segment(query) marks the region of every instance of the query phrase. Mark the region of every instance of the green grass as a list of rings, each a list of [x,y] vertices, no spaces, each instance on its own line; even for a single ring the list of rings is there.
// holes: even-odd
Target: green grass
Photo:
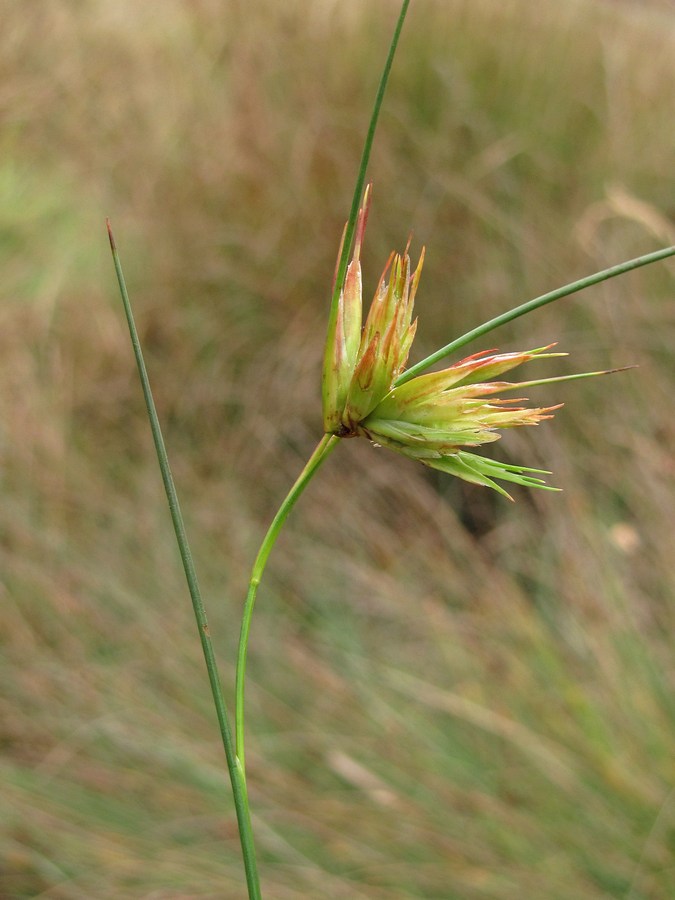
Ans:
[[[0,41],[5,79],[0,186],[2,486],[0,896],[23,898],[241,897],[245,890],[232,806],[202,661],[107,254],[104,216],[112,216],[231,703],[239,616],[250,564],[268,522],[321,434],[320,372],[334,258],[396,4],[263,3],[256,5],[165,2],[161,18],[125,0],[113,5],[9,4]],[[355,441],[338,448],[295,509],[270,561],[256,611],[249,660],[247,765],[265,897],[363,898],[667,900],[675,890],[673,638],[673,264],[632,273],[514,323],[489,338],[505,351],[559,340],[572,372],[637,363],[641,368],[606,379],[532,389],[533,402],[566,402],[555,421],[501,440],[494,454],[551,469],[563,495],[517,493],[514,505]],[[373,153],[374,202],[363,259],[367,295],[389,251],[414,230],[414,247],[427,244],[415,361],[489,316],[605,266],[673,242],[672,100],[675,77],[672,12],[663,4],[417,2],[406,25]]]

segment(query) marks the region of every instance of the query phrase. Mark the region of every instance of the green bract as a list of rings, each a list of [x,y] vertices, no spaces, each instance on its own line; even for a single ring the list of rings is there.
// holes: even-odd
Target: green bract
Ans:
[[[365,323],[362,329],[362,287],[360,254],[370,202],[370,187],[368,185],[358,217],[353,258],[347,269],[344,286],[339,296],[335,327],[328,337],[323,372],[323,415],[325,432],[344,437],[355,435],[359,424],[389,392],[405,366],[416,329],[416,322],[411,321],[415,297],[424,257],[422,252],[416,271],[411,275],[410,259],[406,249],[403,255],[392,253],[382,274]]]

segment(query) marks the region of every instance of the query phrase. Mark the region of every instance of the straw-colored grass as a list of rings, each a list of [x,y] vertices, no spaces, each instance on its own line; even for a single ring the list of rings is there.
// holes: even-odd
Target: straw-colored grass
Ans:
[[[0,896],[11,898],[238,898],[245,890],[232,806],[196,634],[162,493],[106,245],[104,215],[115,226],[230,697],[238,623],[247,572],[263,530],[320,434],[319,375],[333,264],[375,88],[396,12],[396,3],[198,2],[28,3],[14,1],[3,12],[0,183],[2,482]],[[673,498],[675,282],[667,262],[609,283],[517,322],[493,337],[504,351],[556,341],[571,353],[570,372],[635,363],[641,368],[602,380],[532,390],[536,402],[566,402],[553,423],[508,436],[494,448],[500,458],[551,468],[564,494],[517,493],[514,505],[355,441],[340,447],[303,497],[272,556],[254,622],[249,668],[248,768],[264,891],[269,900],[423,898],[668,900],[675,892]],[[466,0],[414,0],[372,155],[375,197],[363,263],[369,291],[391,247],[401,247],[411,229],[428,254],[418,297],[420,355],[509,306],[605,266],[673,242],[672,99],[675,86],[675,22],[670,4]]]

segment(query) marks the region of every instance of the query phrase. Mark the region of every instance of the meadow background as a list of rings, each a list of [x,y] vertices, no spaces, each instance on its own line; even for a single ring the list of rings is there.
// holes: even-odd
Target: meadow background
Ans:
[[[320,435],[320,368],[334,259],[397,3],[247,0],[34,2],[4,2],[0,38],[0,438],[2,501],[0,505],[0,898],[239,898],[245,890],[231,800],[196,631],[162,491],[107,246],[103,217],[113,220],[230,698],[240,608],[250,565],[265,527]],[[610,378],[531,390],[534,402],[565,402],[554,422],[508,435],[493,450],[499,458],[552,469],[562,494],[516,490],[514,505],[358,441],[344,442],[303,496],[271,558],[254,619],[248,689],[250,793],[266,898],[662,900],[675,896],[675,649],[673,575],[675,265],[663,262],[556,304],[491,335],[488,346],[522,350],[557,340],[570,359],[542,362],[529,376],[635,364],[640,368]],[[597,269],[674,242],[675,9],[673,3],[525,0],[412,0],[369,171],[376,188],[364,256],[367,296],[389,252],[414,232],[413,252],[427,244],[414,361],[489,316]]]

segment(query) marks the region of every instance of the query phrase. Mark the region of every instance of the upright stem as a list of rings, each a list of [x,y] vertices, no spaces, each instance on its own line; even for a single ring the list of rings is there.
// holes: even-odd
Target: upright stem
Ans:
[[[263,540],[253,565],[243,613],[237,660],[235,713],[236,753],[241,770],[245,774],[244,727],[244,706],[245,674],[251,622],[257,591],[270,553],[285,521],[300,495],[322,463],[336,446],[339,439],[335,435],[325,434],[317,446],[277,512]]]
[[[386,91],[389,76],[408,9],[410,0],[403,0],[390,45],[373,106],[357,175],[351,206],[338,263],[330,308],[326,346],[328,352],[332,345],[337,319],[339,298],[344,282],[357,219],[369,161],[380,112]]]
[[[107,222],[108,231],[114,264],[143,392],[161,474],[196,620],[232,787],[248,890],[249,900],[261,900],[261,894],[244,772],[237,758],[230,728],[215,656],[209,632],[207,617],[186,533],[175,486],[157,413],[120,261],[110,224]]]

